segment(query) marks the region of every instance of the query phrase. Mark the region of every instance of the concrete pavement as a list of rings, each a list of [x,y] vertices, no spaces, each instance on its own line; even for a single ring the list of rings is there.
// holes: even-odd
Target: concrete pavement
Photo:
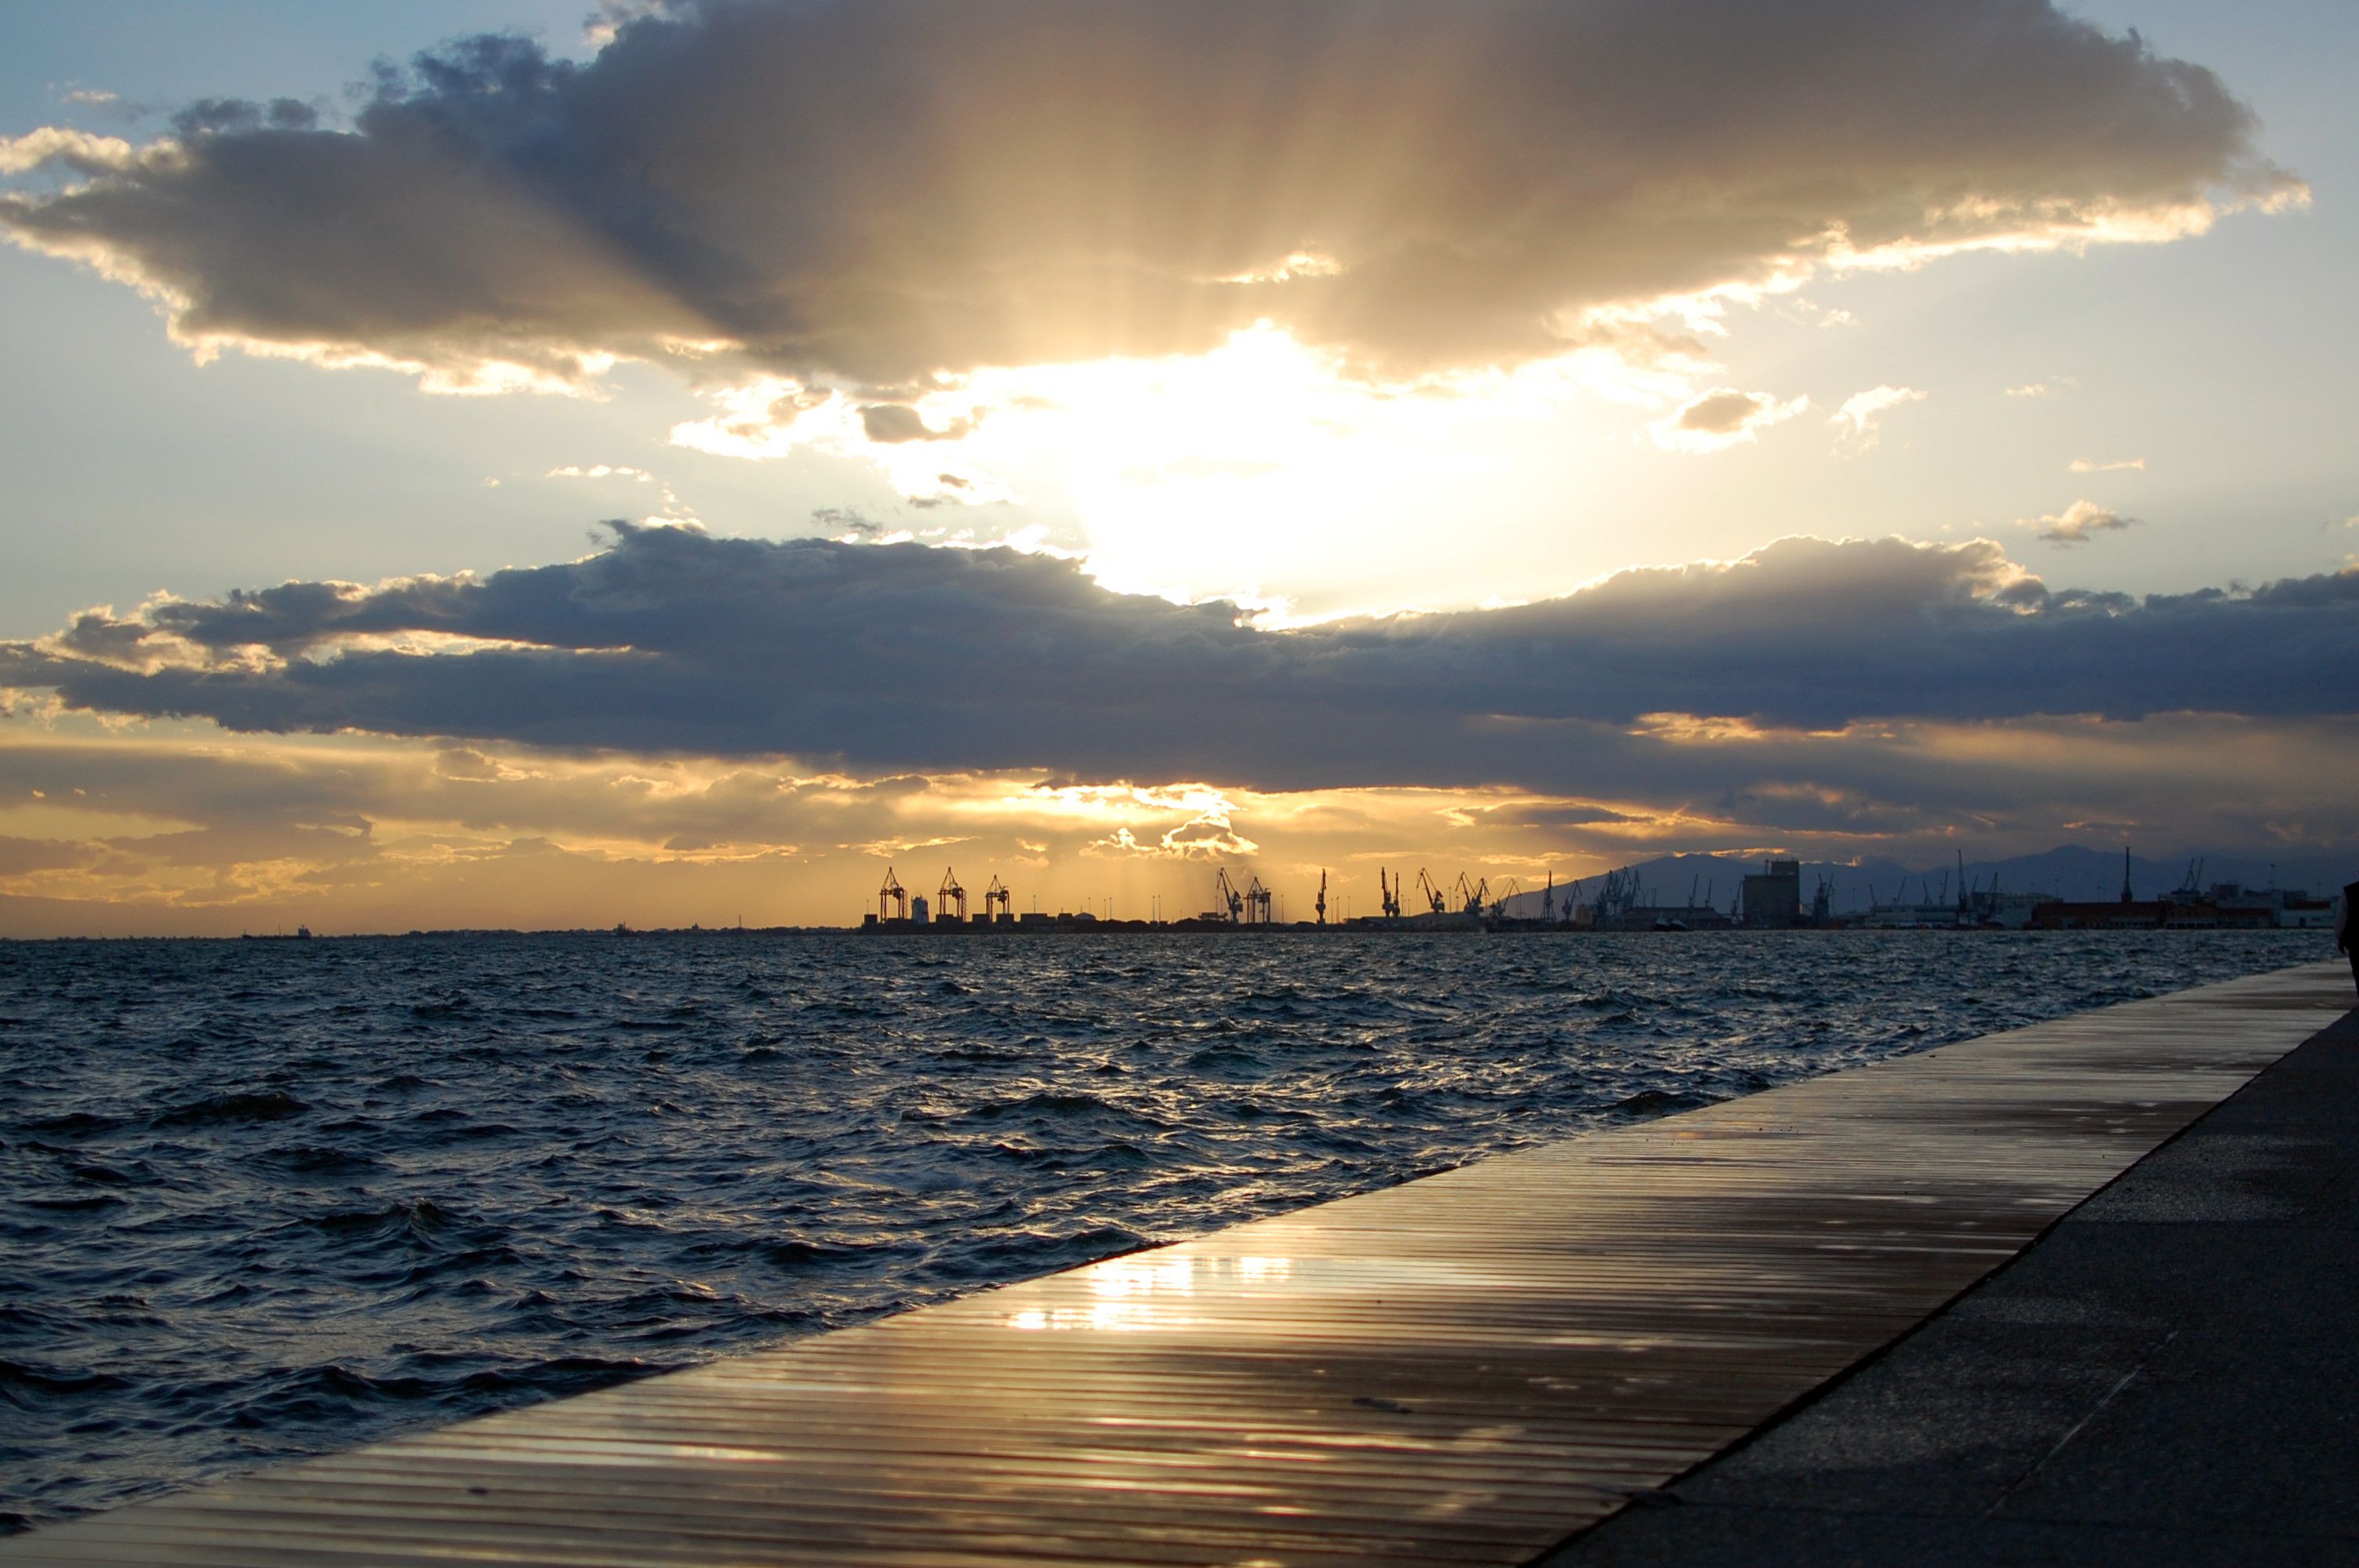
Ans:
[[[1550,1568],[1635,1568],[1662,1564],[2359,1564],[2359,1014],[2345,1015],[2071,1214],[2017,1260],[1805,1406],[1542,1560]]]

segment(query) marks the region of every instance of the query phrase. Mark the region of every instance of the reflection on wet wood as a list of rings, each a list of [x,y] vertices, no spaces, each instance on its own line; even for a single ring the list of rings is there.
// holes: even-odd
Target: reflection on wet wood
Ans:
[[[2048,1225],[2349,1005],[2342,968],[2319,964],[1987,1037],[1644,1124],[1602,1132],[756,1355],[258,1474],[212,1489],[0,1541],[0,1560],[62,1563],[951,1564],[1517,1563],[1699,1462],[1913,1325],[2031,1241]]]

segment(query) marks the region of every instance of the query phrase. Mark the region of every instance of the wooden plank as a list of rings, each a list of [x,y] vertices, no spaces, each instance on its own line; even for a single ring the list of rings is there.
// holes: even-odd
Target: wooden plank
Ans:
[[[0,1541],[5,1563],[254,1564],[933,1564],[1516,1563],[1700,1462],[1922,1319],[2348,1005],[2342,967],[2317,964],[1950,1045],[1676,1116],[1522,1150],[1439,1175],[738,1358],[253,1475],[212,1488]]]

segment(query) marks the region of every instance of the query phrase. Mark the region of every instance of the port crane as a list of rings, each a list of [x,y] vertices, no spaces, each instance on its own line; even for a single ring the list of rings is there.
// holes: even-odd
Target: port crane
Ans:
[[[1428,902],[1431,914],[1438,916],[1445,913],[1446,900],[1442,892],[1432,883],[1425,869],[1420,868],[1419,880],[1421,896]]]
[[[1380,906],[1382,914],[1388,919],[1398,919],[1402,912],[1399,879],[1394,878],[1388,885],[1386,880],[1386,871],[1380,868],[1379,876]]]
[[[1247,923],[1266,925],[1272,923],[1273,893],[1260,882],[1257,875],[1251,878],[1244,896],[1245,906]]]
[[[1487,892],[1487,879],[1472,882],[1462,871],[1455,886],[1455,892],[1461,901],[1461,914],[1480,916]]]
[[[907,919],[908,913],[908,894],[889,866],[879,893],[878,916],[880,923],[886,919],[888,903],[896,911],[897,918]]]
[[[1625,867],[1604,874],[1599,881],[1599,887],[1593,906],[1594,923],[1604,925],[1617,919],[1643,897],[1633,869]]]
[[[1544,924],[1554,925],[1556,917],[1556,902],[1554,896],[1552,869],[1548,873],[1541,909],[1541,918]]]
[[[1519,880],[1512,877],[1505,884],[1495,899],[1490,903],[1490,914],[1495,920],[1507,918],[1507,903],[1522,892]]]
[[[945,917],[954,906],[956,911],[955,919],[962,924],[967,920],[967,891],[957,882],[953,870],[946,868],[945,876],[938,891],[936,915],[938,919]]]
[[[1236,890],[1227,875],[1224,868],[1216,868],[1216,890],[1220,906],[1212,914],[1212,918],[1223,919],[1232,925],[1239,924],[1245,906],[1245,897]]]
[[[995,906],[997,920],[1012,920],[1012,892],[995,872],[984,894],[984,914],[987,920],[995,916]]]
[[[1326,871],[1322,867],[1320,888],[1315,905],[1316,923],[1322,927],[1326,923],[1326,916],[1328,905],[1327,892],[1328,880]]]

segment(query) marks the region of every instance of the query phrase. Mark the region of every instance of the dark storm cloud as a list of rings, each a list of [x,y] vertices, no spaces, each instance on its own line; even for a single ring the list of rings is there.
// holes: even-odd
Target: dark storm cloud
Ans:
[[[2352,713],[2349,671],[2359,667],[2359,572],[2277,583],[2252,591],[2144,598],[2051,590],[2008,562],[1997,546],[1785,540],[1734,564],[1627,572],[1569,598],[1513,609],[1335,623],[1278,633],[1239,625],[1235,607],[1111,594],[1069,562],[1013,552],[713,538],[690,530],[620,526],[614,547],[574,563],[376,587],[301,582],[207,602],[160,602],[132,622],[89,615],[44,644],[0,644],[0,684],[54,688],[70,707],[124,714],[210,718],[235,730],[355,730],[583,748],[836,759],[855,769],[1043,767],[1090,778],[1210,778],[1269,789],[1375,784],[1561,785],[1601,725],[1624,726],[1661,712],[1740,717],[1760,727],[1822,730],[1869,719],[1971,720],[2077,713],[2125,719],[2183,709],[2277,717]]]
[[[2208,70],[2105,34],[2039,0],[1843,0],[1448,4],[1434,0],[1188,0],[1184,3],[703,0],[636,16],[592,61],[576,66],[515,38],[476,37],[388,73],[349,132],[309,128],[300,103],[191,105],[179,150],[121,159],[73,190],[0,197],[0,223],[24,243],[101,262],[169,296],[182,334],[389,357],[462,379],[494,362],[579,378],[603,351],[654,355],[692,342],[796,375],[908,389],[933,371],[1201,350],[1264,318],[1371,366],[1404,371],[1521,361],[1593,337],[1579,312],[1769,276],[1843,250],[2082,232],[2108,219],[2278,193],[2293,183],[2253,152],[2251,118]]]

